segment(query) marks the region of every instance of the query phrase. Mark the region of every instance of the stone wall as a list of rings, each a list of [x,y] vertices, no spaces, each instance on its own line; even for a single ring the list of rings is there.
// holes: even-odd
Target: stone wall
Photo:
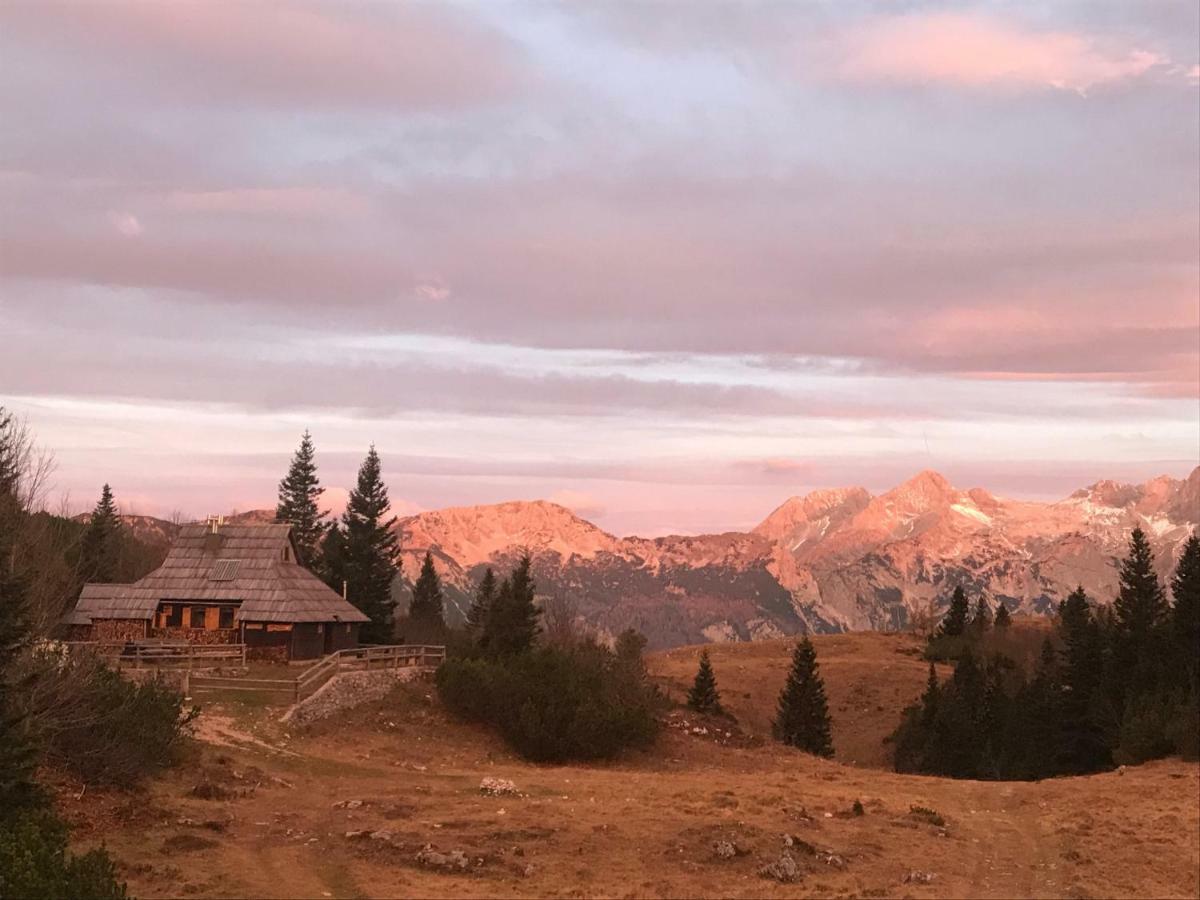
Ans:
[[[413,680],[428,670],[420,667],[399,668],[344,672],[334,676],[326,685],[288,711],[282,719],[289,724],[300,727],[327,717],[344,709],[348,709],[386,696],[397,684]]]

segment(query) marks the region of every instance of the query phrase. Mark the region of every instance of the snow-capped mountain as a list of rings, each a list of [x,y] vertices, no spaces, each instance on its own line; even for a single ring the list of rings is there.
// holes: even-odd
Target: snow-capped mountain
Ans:
[[[859,487],[819,491],[787,500],[750,532],[648,539],[614,537],[556,504],[541,501],[436,510],[405,518],[398,523],[406,577],[415,576],[426,549],[432,552],[447,587],[452,615],[466,606],[471,588],[488,565],[504,572],[526,548],[533,555],[540,594],[569,597],[584,620],[611,634],[631,625],[645,632],[655,647],[706,640],[741,640],[784,635],[807,629],[822,631],[902,628],[917,610],[941,610],[956,584],[1019,612],[1042,613],[1053,607],[1079,583],[1101,602],[1115,595],[1117,562],[1134,527],[1140,525],[1150,537],[1165,579],[1184,540],[1200,522],[1200,466],[1185,480],[1161,477],[1137,486],[1101,481],[1055,503],[1007,500],[979,488],[961,491],[936,472],[925,471],[878,497]]]

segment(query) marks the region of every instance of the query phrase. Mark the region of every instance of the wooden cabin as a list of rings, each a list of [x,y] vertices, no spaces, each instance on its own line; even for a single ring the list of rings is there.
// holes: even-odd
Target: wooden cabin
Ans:
[[[183,525],[162,566],[133,584],[85,584],[74,610],[64,619],[73,640],[120,641],[152,638],[206,643],[246,643],[248,657],[286,660],[312,659],[337,650],[357,646],[359,626],[369,618],[298,563],[289,524],[222,524],[213,522]]]

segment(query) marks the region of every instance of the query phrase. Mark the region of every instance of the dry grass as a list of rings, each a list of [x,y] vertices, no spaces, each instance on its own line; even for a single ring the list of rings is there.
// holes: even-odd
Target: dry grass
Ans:
[[[839,754],[858,766],[818,760],[773,744],[723,746],[706,737],[667,730],[654,750],[608,765],[541,767],[517,761],[487,732],[446,719],[426,683],[402,686],[390,698],[291,737],[258,710],[212,711],[226,746],[202,744],[193,762],[157,780],[138,796],[62,790],[62,805],[84,846],[106,841],[136,896],[289,897],[501,896],[652,897],[703,896],[1194,897],[1200,889],[1200,776],[1196,765],[1169,760],[1117,773],[1031,784],[967,782],[906,776],[863,767],[884,757],[870,742],[891,729],[898,707],[921,691],[926,667],[904,651],[906,639],[875,634],[821,639],[817,645],[832,700]],[[717,646],[712,655],[727,703],[749,731],[765,729],[787,661],[788,644]],[[759,877],[758,868],[781,855],[784,834],[791,834],[802,880],[785,885]],[[443,852],[462,849],[472,861],[467,873],[447,874],[419,866],[414,857],[426,843]],[[690,680],[697,650],[687,649],[657,656],[650,670],[671,684]],[[483,797],[477,787],[485,775],[513,779],[520,797]],[[190,792],[201,779],[226,786],[232,799],[202,801]],[[719,860],[711,846],[722,839],[737,844],[739,855]],[[347,831],[389,830],[391,841],[346,837]],[[933,873],[931,884],[905,883],[910,871]],[[945,818],[943,827],[911,808],[924,807]],[[364,800],[358,809],[333,806],[343,800]],[[850,813],[856,799],[866,814]]]

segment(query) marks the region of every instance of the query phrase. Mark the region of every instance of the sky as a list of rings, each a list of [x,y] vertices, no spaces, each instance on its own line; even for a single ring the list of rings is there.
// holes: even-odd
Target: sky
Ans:
[[[552,499],[619,535],[746,529],[792,494],[851,483],[882,491],[926,467],[1005,496],[1055,498],[1096,480],[1183,476],[1200,461],[1200,16],[1194,1],[1028,3],[840,2],[418,3],[9,2],[0,6],[0,405],[16,410],[57,458],[52,502],[79,512],[110,482],[125,512],[192,516],[269,506],[302,430],[312,430],[328,506],[338,511],[369,444],[378,447],[396,513],[516,499]]]

